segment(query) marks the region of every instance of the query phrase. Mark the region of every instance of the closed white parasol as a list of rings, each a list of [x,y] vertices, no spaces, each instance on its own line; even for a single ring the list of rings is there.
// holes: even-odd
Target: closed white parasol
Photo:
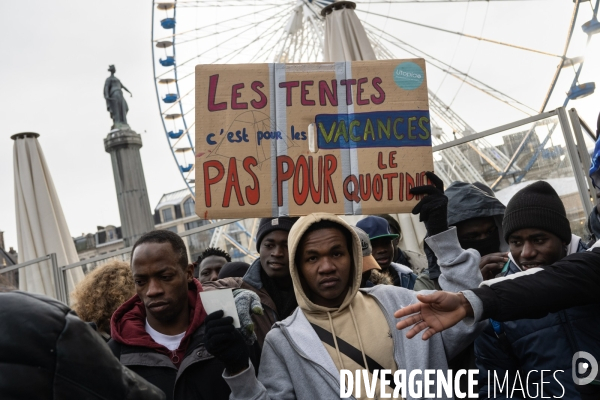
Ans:
[[[337,1],[325,7],[321,13],[325,18],[324,62],[335,62],[369,60],[376,60],[375,52],[362,24],[355,13],[356,4],[350,1]],[[426,235],[426,230],[423,223],[419,222],[419,217],[411,214],[396,214],[395,216],[398,220],[402,231],[400,243],[401,249],[409,251],[409,255],[413,264],[421,264],[421,268],[426,267],[427,261],[415,253],[423,254],[424,250],[424,239]]]
[[[326,16],[325,25],[324,56],[324,61],[329,62],[356,61],[363,60],[376,60],[375,54],[363,26],[354,11],[356,4],[350,1],[337,1],[328,6],[323,8],[321,14]]]
[[[39,133],[20,133],[10,137],[15,140],[14,148],[15,197],[19,256],[19,261],[23,263],[55,252],[58,265],[62,266],[79,261],[73,240],[70,234],[50,172],[40,145],[38,141]],[[51,263],[47,261],[19,269],[19,289],[24,291],[47,295],[58,299]],[[75,286],[85,275],[80,267],[66,271],[67,289],[69,294]]]

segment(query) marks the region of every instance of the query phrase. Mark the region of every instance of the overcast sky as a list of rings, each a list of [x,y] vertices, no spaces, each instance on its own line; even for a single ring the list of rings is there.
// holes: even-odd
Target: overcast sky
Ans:
[[[184,184],[174,163],[161,123],[154,89],[151,50],[151,1],[30,1],[4,2],[0,20],[3,42],[3,56],[0,65],[3,83],[0,98],[0,166],[2,190],[0,197],[0,230],[5,231],[6,246],[17,247],[14,199],[13,145],[10,136],[19,132],[32,131],[41,134],[39,140],[46,157],[72,236],[96,231],[96,225],[120,224],[110,157],[104,150],[103,140],[112,125],[102,93],[109,63],[116,65],[118,78],[133,92],[133,99],[126,95],[130,110],[127,117],[130,127],[142,135],[144,146],[141,153],[152,210],[164,193],[184,188]],[[562,49],[573,3],[566,0],[510,1],[489,10],[485,33],[493,38],[558,53]],[[484,52],[503,52],[509,50],[479,47],[477,51],[465,49],[453,52],[481,75],[487,71],[486,81],[496,83],[533,107],[538,109],[557,61],[546,57],[522,58],[518,51],[507,52],[502,65]],[[482,32],[483,1],[478,4],[456,3],[452,6],[422,5],[419,13],[421,22],[440,24],[449,29],[462,30],[477,35]],[[482,119],[469,114],[469,95],[456,99],[456,106],[463,109],[462,116],[478,130],[492,128],[497,121],[508,122],[525,116],[511,111],[501,112],[497,119]],[[597,80],[600,73],[600,40],[596,36],[592,41],[581,82]],[[572,104],[590,124],[594,125],[600,106],[598,93]],[[582,50],[585,39],[579,27],[591,16],[589,4],[577,24],[573,55]],[[572,73],[557,88],[561,99],[555,98],[554,107],[563,101]],[[460,44],[455,36],[446,43],[431,35],[431,42],[454,49]],[[431,77],[430,88],[440,87],[442,78]],[[392,22],[388,22],[390,31],[397,31]],[[524,76],[517,77],[515,71],[522,71]],[[518,79],[525,79],[531,86],[525,85]]]

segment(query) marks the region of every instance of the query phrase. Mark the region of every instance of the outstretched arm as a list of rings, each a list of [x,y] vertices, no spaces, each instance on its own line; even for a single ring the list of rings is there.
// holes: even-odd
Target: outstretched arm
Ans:
[[[505,321],[526,318],[540,318],[550,313],[580,305],[600,303],[598,292],[600,288],[600,248],[595,248],[590,251],[572,254],[548,267],[532,269],[502,278],[494,279],[485,282],[478,288],[471,291],[483,305],[483,311],[482,318],[492,318],[498,321]]]
[[[121,85],[123,90],[127,91],[130,95],[132,98],[132,94],[122,83]]]
[[[412,328],[406,333],[407,338],[412,338],[421,331],[425,330],[422,336],[422,340],[427,340],[436,333],[440,332],[455,325],[464,318],[469,316],[473,316],[473,310],[469,302],[462,293],[453,293],[441,291],[427,295],[417,294],[417,297],[420,302],[403,308],[395,312],[395,318],[408,317],[397,323],[396,327],[400,330],[412,326]]]
[[[532,269],[505,277],[487,281],[478,289],[467,290],[461,293],[438,292],[428,295],[416,295],[421,302],[398,310],[395,314],[395,318],[408,317],[396,324],[399,330],[412,326],[406,335],[409,339],[424,330],[423,339],[428,339],[433,335],[455,325],[463,318],[473,317],[478,321],[488,318],[504,321],[526,318],[540,318],[551,312],[580,305],[600,303],[597,293],[600,288],[600,248],[595,248],[591,251],[573,254],[548,267]]]

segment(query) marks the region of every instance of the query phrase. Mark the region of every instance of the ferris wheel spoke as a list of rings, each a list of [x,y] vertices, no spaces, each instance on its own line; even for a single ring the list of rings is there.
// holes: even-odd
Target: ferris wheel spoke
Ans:
[[[261,39],[267,36],[273,27],[285,20],[287,16],[283,14],[280,18],[276,19],[274,23],[271,24],[268,28],[264,30],[264,32],[253,40],[245,44],[239,48],[231,52],[230,53],[219,58],[212,63],[215,63],[223,59],[230,56],[230,55],[234,56],[238,54],[245,49],[250,45],[257,42]],[[231,56],[230,58],[228,61],[231,61]]]
[[[232,52],[217,59],[212,61],[212,63],[216,63],[216,62],[221,60],[229,55],[233,55],[231,54],[234,53],[233,56],[240,53],[242,51],[247,48],[248,45],[256,41],[257,41],[265,36],[267,36],[269,30],[268,28],[265,32],[251,42],[250,43],[246,43]],[[194,75],[195,71],[193,71],[179,78],[179,82],[190,76]],[[285,17],[281,17],[270,27],[272,27],[278,23],[285,19]]]
[[[474,132],[474,130],[461,118],[455,113],[434,94],[432,90],[429,90],[430,110],[434,113],[439,114],[440,118],[446,122],[455,131],[459,131],[464,132],[468,130]],[[367,29],[368,36],[381,56],[382,57],[377,59],[392,59],[396,57],[393,54],[384,44],[380,42],[378,36],[374,35],[373,32]]]
[[[307,28],[310,32],[312,40],[311,43],[311,56],[310,54],[311,59],[312,59],[316,60],[319,55],[319,51],[323,52],[322,51],[321,41],[319,39],[319,34],[316,30],[313,24],[312,24]]]
[[[311,47],[311,52],[309,55],[309,59],[312,60],[316,60],[318,56],[318,51],[322,48],[315,44],[320,42],[314,28],[312,24],[307,28],[310,32],[312,38]]]
[[[234,2],[230,1],[222,0],[207,2],[199,1],[189,2],[185,2],[177,1],[177,7],[188,8],[219,8],[236,6],[241,5],[239,1]],[[252,5],[255,7],[262,7],[276,5],[281,5],[281,3],[253,3]]]
[[[365,24],[370,26],[374,29],[383,33],[381,38],[391,44],[417,57],[422,57],[428,60],[431,65],[459,79],[465,78],[466,83],[478,89],[528,115],[536,114],[537,111],[512,97],[466,73],[419,49],[387,32],[382,31],[372,24],[365,22]],[[411,47],[412,52],[405,47]],[[519,104],[522,108],[515,106]]]
[[[322,8],[334,0],[177,0],[171,6],[154,4],[152,37],[153,45],[160,43],[156,55],[163,55],[160,65],[158,57],[154,60],[156,85],[160,110],[170,146],[181,175],[193,193],[195,171],[190,165],[193,161],[188,150],[194,148],[195,107],[193,103],[194,83],[189,77],[195,75],[194,67],[197,63],[266,62],[309,62],[322,60],[325,33],[324,26],[325,19],[320,14]],[[474,94],[478,99],[487,94],[495,103],[501,102],[528,115],[538,112],[502,91],[515,91],[505,82],[490,78],[490,74],[475,68],[483,50],[481,42],[512,49],[521,57],[520,51],[547,56],[538,58],[547,65],[552,56],[560,59],[559,67],[568,65],[569,59],[565,57],[568,48],[569,36],[563,56],[529,47],[519,39],[505,39],[511,35],[488,38],[489,34],[481,28],[465,33],[464,27],[475,26],[464,22],[463,29],[439,25],[424,19],[416,6],[411,10],[410,4],[426,4],[438,10],[434,3],[486,4],[512,1],[518,13],[519,2],[540,0],[357,0],[372,7],[358,7],[357,13],[361,18],[377,59],[390,59],[410,57],[423,57],[443,82],[449,76],[461,82],[444,88],[444,101],[440,100],[430,88],[429,95],[432,127],[466,135],[473,131],[466,121],[472,122],[470,118],[462,119],[451,108],[453,104],[473,93],[471,87],[484,95]],[[452,36],[461,38],[456,46],[465,44],[462,39],[468,40],[472,58],[468,57],[459,64],[454,62],[456,53],[432,50],[412,40],[400,40],[405,36],[397,33],[403,26],[445,39]],[[478,169],[469,172],[460,153],[449,158],[435,161],[440,171],[445,170],[444,180],[469,179],[478,175]],[[481,140],[472,146],[493,169],[503,169],[507,162],[507,157],[490,144]],[[546,97],[550,97],[560,71],[557,71]],[[478,18],[467,9],[464,20]],[[436,143],[449,141],[450,136],[436,138]],[[167,84],[176,79],[177,92]],[[576,8],[584,0],[575,0]],[[388,24],[388,29],[383,29],[383,20]],[[478,20],[478,27],[487,25]],[[172,14],[166,10],[177,8]],[[181,61],[170,67],[174,60]],[[487,46],[492,51],[498,47]],[[165,61],[163,53],[170,59]]]
[[[501,97],[496,94],[497,93],[512,99],[508,96],[486,85],[486,88],[480,86],[472,82],[471,80],[478,81],[471,77],[461,72],[457,73],[454,68],[446,65],[443,67],[432,61],[440,61],[434,58],[431,58],[427,55],[420,55],[390,40],[389,43],[416,57],[424,57],[429,63],[431,65],[443,72],[459,80],[463,81],[472,87],[484,93],[497,100],[502,102],[527,115],[533,115],[532,112],[526,111],[522,108],[516,106],[515,103],[532,110],[529,106],[524,105],[516,100],[510,101]],[[385,37],[384,40],[388,40]],[[402,43],[406,45],[408,43]],[[489,88],[490,90],[485,90]]]
[[[251,63],[257,60],[261,59],[264,54],[264,52],[270,50],[264,50],[266,46],[270,44],[270,40],[278,33],[279,29],[279,28],[277,29],[273,29],[268,38],[266,38],[265,42],[252,58],[251,58],[249,62]],[[285,26],[286,20],[282,18],[281,20],[280,18],[281,25],[280,23],[280,28],[283,28]]]
[[[192,61],[204,55],[210,51],[215,49],[222,45],[231,41],[239,37],[252,29],[254,29],[254,25],[240,32],[235,35],[220,42],[203,52],[202,53],[188,59],[182,63],[176,65],[179,67],[183,66]],[[271,18],[268,18],[262,21],[262,23],[266,21]]]
[[[220,20],[209,24],[204,25],[201,27],[180,32],[178,32],[172,35],[165,36],[160,39],[153,40],[156,42],[165,40],[194,32],[202,31],[203,30],[217,26],[222,25],[225,23],[238,20],[252,15],[264,13],[268,11],[273,10],[284,7],[290,7],[290,4],[279,4],[272,7],[265,9],[258,10],[251,13],[244,14],[242,17],[238,16],[224,20]],[[267,20],[271,18],[268,16]]]
[[[194,111],[195,107],[193,105],[189,110],[183,113],[183,116],[187,116],[190,112]]]
[[[365,10],[361,10],[357,9],[356,11],[366,14],[382,17],[401,22],[418,26],[425,28],[434,30],[446,33],[460,36],[504,46],[535,53],[561,58],[562,56],[555,54],[512,44],[485,38],[456,31],[452,31],[445,29],[425,24],[385,15]]]
[[[429,90],[430,110],[431,112],[436,114],[449,126],[455,131],[460,132],[476,132],[471,127],[446,104],[434,94],[433,90]],[[380,42],[377,36],[373,35],[372,31],[367,30],[368,35],[370,40],[372,40],[376,48],[383,57],[377,59],[393,59],[395,57],[387,47]],[[508,160],[502,152],[501,156]]]
[[[309,18],[310,24],[313,30],[314,35],[315,35],[320,48],[323,49],[324,47],[324,31],[323,24],[321,23],[317,24],[317,23],[314,18]]]
[[[528,1],[540,1],[538,0],[376,0],[374,1],[368,1],[369,4],[388,4],[411,3],[451,3],[472,2],[505,2]]]
[[[305,30],[303,29],[297,33],[294,37],[294,51],[291,58],[292,62],[300,62],[296,60],[301,60],[306,51],[306,47],[304,46],[305,40],[304,41],[305,35]]]
[[[184,40],[180,40],[176,43],[179,45],[196,41],[223,34],[229,34],[237,30],[246,28],[250,26],[255,26],[257,22],[249,22],[249,23],[232,28],[225,30],[217,32],[213,32],[205,35],[203,36],[197,36],[192,38],[188,38]]]
[[[516,106],[514,102],[521,104],[517,101],[512,102],[498,96],[495,92],[502,94],[502,93],[492,88],[491,91],[473,83],[468,78],[474,79],[461,72],[457,72],[452,69],[455,69],[434,58],[430,58],[430,56],[425,53],[419,54],[406,48],[402,45],[412,48],[408,43],[401,42],[403,45],[399,44],[386,38],[382,38],[391,44],[416,57],[421,57],[426,59],[429,63],[431,65],[443,72],[451,76],[460,80],[464,79],[466,83],[497,100],[502,102],[528,115],[532,115],[532,114]],[[444,66],[441,66],[437,63],[440,63]],[[522,105],[525,107],[529,108],[528,106]]]

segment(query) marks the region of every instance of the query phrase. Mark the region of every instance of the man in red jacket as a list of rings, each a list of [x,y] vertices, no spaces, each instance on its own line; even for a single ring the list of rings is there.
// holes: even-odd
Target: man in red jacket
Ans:
[[[134,245],[131,258],[131,266],[137,294],[121,306],[112,317],[110,347],[122,363],[164,391],[169,399],[228,399],[230,391],[221,376],[224,365],[207,352],[204,345],[204,321],[206,314],[199,296],[203,286],[193,277],[194,266],[188,260],[186,248],[181,238],[175,233],[163,229],[144,234]]]

